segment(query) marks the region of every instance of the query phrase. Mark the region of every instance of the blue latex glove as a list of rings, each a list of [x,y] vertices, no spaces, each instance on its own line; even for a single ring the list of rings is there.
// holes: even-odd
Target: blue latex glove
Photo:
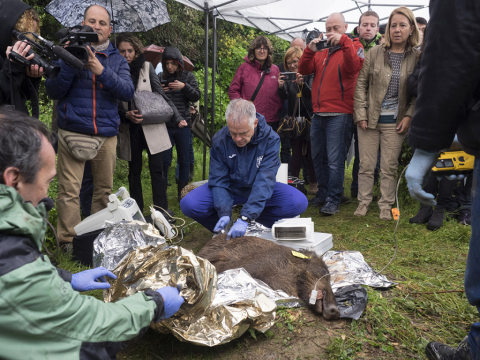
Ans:
[[[179,290],[174,287],[167,286],[156,290],[163,298],[164,302],[164,311],[166,319],[170,317],[176,313],[184,302],[184,298],[179,295]]]
[[[229,240],[233,238],[243,237],[247,229],[248,223],[240,219],[237,219],[237,220],[231,228],[227,235],[226,241],[227,240]]]
[[[425,205],[432,206],[436,206],[435,196],[426,192],[421,188],[425,177],[426,177],[438,158],[438,152],[428,152],[420,149],[416,149],[406,172],[407,185],[410,195],[416,200]]]
[[[107,269],[103,267],[98,267],[93,269],[80,272],[72,275],[71,285],[74,290],[81,292],[100,289],[106,289],[110,288],[110,284],[106,282],[105,276],[115,279],[117,278],[112,272]]]
[[[222,216],[217,223],[213,231],[213,232],[218,233],[225,229],[225,225],[226,227],[230,221],[230,217],[228,216]]]

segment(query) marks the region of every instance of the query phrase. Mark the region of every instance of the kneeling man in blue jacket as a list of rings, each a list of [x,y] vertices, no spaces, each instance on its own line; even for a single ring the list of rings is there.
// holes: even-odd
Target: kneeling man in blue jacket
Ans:
[[[307,198],[298,190],[288,185],[276,182],[276,176],[280,163],[279,155],[280,139],[278,135],[266,122],[265,118],[260,114],[256,113],[254,103],[241,99],[235,99],[228,105],[226,112],[227,126],[217,132],[213,138],[210,156],[209,183],[199,187],[192,191],[183,198],[180,204],[182,212],[187,216],[195,220],[211,231],[219,232],[225,229],[232,216],[232,206],[240,204],[244,204],[239,217],[227,234],[227,239],[241,237],[245,234],[248,224],[254,220],[270,228],[279,219],[294,217],[303,213],[308,205]]]

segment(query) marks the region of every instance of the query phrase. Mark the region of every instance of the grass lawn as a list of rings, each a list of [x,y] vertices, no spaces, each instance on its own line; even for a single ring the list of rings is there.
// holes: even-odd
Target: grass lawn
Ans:
[[[435,232],[428,231],[424,225],[410,225],[407,220],[418,211],[419,205],[408,198],[404,186],[401,195],[401,219],[397,234],[398,252],[396,259],[383,273],[391,280],[398,282],[398,286],[388,291],[381,291],[367,288],[369,297],[367,307],[359,321],[349,320],[339,320],[328,322],[305,309],[279,309],[276,324],[265,334],[250,332],[228,344],[211,348],[200,347],[180,342],[171,335],[159,334],[149,330],[140,342],[119,354],[119,359],[351,359],[425,359],[424,350],[426,344],[433,340],[457,345],[467,333],[472,322],[479,321],[476,309],[469,305],[463,292],[447,293],[431,293],[446,290],[463,290],[463,281],[471,229],[454,221],[446,221],[441,229]],[[333,234],[335,250],[359,250],[373,268],[379,270],[388,263],[394,252],[393,232],[396,222],[378,220],[379,211],[376,203],[372,203],[366,218],[356,218],[353,213],[358,203],[355,199],[350,204],[342,205],[339,214],[331,217],[320,217],[317,208],[309,208],[302,217],[311,217],[315,223],[315,230]],[[180,246],[197,251],[211,238],[211,234],[197,223],[188,228],[188,232]],[[114,192],[121,185],[128,187],[128,163],[118,160],[114,180]],[[147,157],[145,153],[142,179],[146,210],[152,199]],[[182,217],[177,199],[173,167],[169,175],[172,186],[168,187],[169,206],[178,216]],[[195,143],[197,161],[194,182],[202,179],[202,145]],[[84,269],[63,255],[58,256],[59,266],[75,272]],[[349,168],[346,175],[345,188],[348,195],[351,179]],[[50,196],[55,199],[57,186],[55,181],[50,190]],[[54,248],[51,232],[47,241],[49,248]],[[102,299],[102,292],[96,291],[88,294]],[[53,209],[50,218],[55,222],[56,213]]]

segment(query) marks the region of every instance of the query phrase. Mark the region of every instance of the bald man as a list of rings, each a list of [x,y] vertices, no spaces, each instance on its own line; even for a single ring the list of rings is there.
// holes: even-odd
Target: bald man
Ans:
[[[109,40],[112,29],[109,12],[101,6],[94,5],[87,8],[82,25],[91,26],[98,36],[98,42],[92,44],[92,48],[88,48],[89,60],[83,69],[78,70],[69,66],[62,60],[55,63],[62,68],[56,79],[47,79],[46,84],[47,95],[58,101],[57,109],[58,115],[58,150],[57,169],[59,186],[57,204],[58,214],[57,231],[59,239],[68,248],[76,234],[74,228],[81,220],[80,214],[79,195],[86,161],[91,160],[94,187],[91,212],[92,214],[106,208],[113,184],[113,173],[115,168],[117,136],[119,130],[120,118],[118,112],[118,101],[128,101],[132,99],[135,90],[130,74],[130,69],[126,60]],[[79,154],[76,150],[79,144],[71,143],[71,139],[80,141],[80,146],[94,143],[98,151],[91,151],[85,155]]]
[[[322,40],[323,34],[309,43],[302,56],[299,63],[299,72],[303,75],[314,74],[312,89],[312,100],[313,110],[315,114],[312,120],[311,131],[312,157],[318,184],[318,191],[314,199],[310,200],[311,205],[320,206],[320,213],[324,215],[333,215],[338,212],[343,191],[344,171],[344,165],[351,140],[351,134],[354,92],[358,75],[364,60],[364,50],[358,39],[353,39],[345,33],[348,27],[342,14],[333,12],[326,20],[326,37],[328,48],[317,50],[317,46]],[[325,164],[324,159],[325,154],[328,159]]]

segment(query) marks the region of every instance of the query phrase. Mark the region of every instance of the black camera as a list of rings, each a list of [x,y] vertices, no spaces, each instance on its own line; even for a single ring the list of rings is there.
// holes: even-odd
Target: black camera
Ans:
[[[65,45],[68,41],[70,42],[66,48],[64,49],[76,58],[80,60],[83,64],[87,64],[89,59],[89,54],[87,48],[91,42],[95,43],[98,42],[98,35],[89,25],[84,25],[83,27],[79,26],[74,27],[69,29],[67,28],[63,28],[58,31],[56,35],[60,40],[59,45]]]
[[[279,74],[282,75],[284,75],[283,80],[287,81],[291,81],[296,80],[296,73],[294,72],[283,72]]]
[[[318,50],[322,50],[330,48],[331,48],[335,47],[326,41],[329,41],[326,39],[322,39],[324,40],[321,40],[315,44],[317,49]]]

